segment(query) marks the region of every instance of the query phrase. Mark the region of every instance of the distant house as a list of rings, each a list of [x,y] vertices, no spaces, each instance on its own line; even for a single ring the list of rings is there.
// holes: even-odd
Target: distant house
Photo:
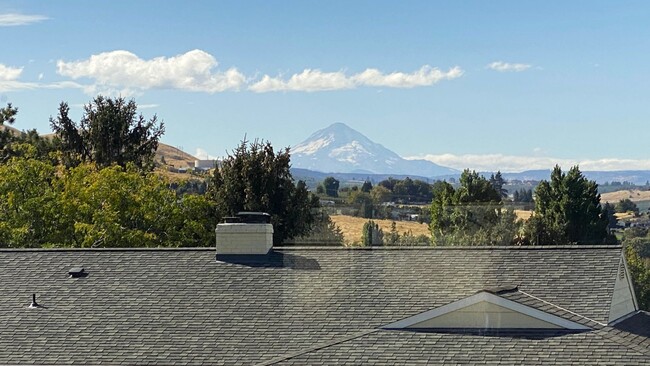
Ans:
[[[212,169],[216,167],[217,160],[213,159],[211,159],[197,160],[199,159],[195,160],[194,168],[197,170],[208,170]]]
[[[575,246],[567,247],[395,248],[276,248],[265,255],[215,255],[214,249],[0,249],[0,364],[116,364],[353,365],[466,364],[555,365],[650,364],[650,315],[639,311],[620,246]]]

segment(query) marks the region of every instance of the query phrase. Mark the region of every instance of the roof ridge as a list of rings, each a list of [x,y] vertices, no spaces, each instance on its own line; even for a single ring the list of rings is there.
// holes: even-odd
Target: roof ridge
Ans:
[[[568,245],[516,246],[489,246],[484,246],[384,246],[362,247],[330,246],[274,246],[273,249],[285,251],[298,250],[312,250],[316,251],[337,250],[363,251],[373,250],[384,251],[382,250],[393,251],[403,250],[407,251],[420,250],[572,250],[595,249],[622,249],[622,245]]]
[[[217,249],[213,247],[121,247],[99,248],[75,248],[55,247],[53,248],[0,248],[0,253],[13,252],[141,252],[164,251],[208,251],[212,252]]]
[[[534,246],[529,246],[411,246],[407,247],[403,246],[356,247],[334,246],[274,246],[272,250],[291,251],[415,251],[419,250],[434,251],[485,251],[496,250],[519,251],[554,250],[599,250],[622,249],[621,245],[554,245]],[[95,248],[60,247],[38,248],[0,248],[0,253],[5,252],[64,252],[69,251],[73,252],[86,251],[112,251],[116,252],[147,251],[214,251],[217,249],[213,246],[208,247],[117,247]]]
[[[518,292],[537,300],[554,307],[568,313],[573,315],[595,323],[601,326],[607,326],[607,324],[592,319],[567,309],[553,303],[545,300],[533,295],[521,290],[518,290]]]

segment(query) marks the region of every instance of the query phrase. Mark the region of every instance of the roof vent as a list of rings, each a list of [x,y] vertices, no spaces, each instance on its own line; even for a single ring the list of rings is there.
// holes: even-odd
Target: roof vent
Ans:
[[[82,267],[73,267],[75,268],[71,268],[68,272],[70,278],[82,278],[87,276],[88,275]]]
[[[36,302],[36,294],[32,294],[32,302],[29,306],[29,308],[38,308],[42,307]]]

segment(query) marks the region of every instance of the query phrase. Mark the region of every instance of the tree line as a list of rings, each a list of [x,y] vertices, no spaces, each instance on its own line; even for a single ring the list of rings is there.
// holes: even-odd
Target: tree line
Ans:
[[[0,134],[0,247],[95,247],[168,246],[213,246],[215,225],[225,216],[231,216],[240,211],[263,211],[271,214],[274,227],[274,242],[278,244],[289,238],[307,234],[315,222],[319,202],[307,189],[303,181],[294,182],[289,169],[289,149],[275,152],[270,143],[261,141],[243,141],[206,180],[206,187],[202,193],[179,193],[178,185],[154,172],[154,157],[160,137],[164,134],[164,124],[155,117],[148,119],[137,113],[137,104],[132,100],[98,96],[85,106],[83,116],[78,123],[71,120],[67,103],[60,103],[57,117],[49,119],[54,135],[50,138],[43,138],[33,131],[17,134],[3,128]],[[0,124],[14,125],[18,111],[10,104],[0,110]]]

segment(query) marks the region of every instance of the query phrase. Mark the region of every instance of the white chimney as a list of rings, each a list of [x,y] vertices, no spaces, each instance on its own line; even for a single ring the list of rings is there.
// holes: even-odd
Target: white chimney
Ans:
[[[265,213],[257,212],[239,212],[236,217],[230,218],[226,218],[224,223],[217,224],[216,232],[216,249],[217,255],[265,255],[271,250],[273,242],[273,227],[270,223],[270,215]]]

